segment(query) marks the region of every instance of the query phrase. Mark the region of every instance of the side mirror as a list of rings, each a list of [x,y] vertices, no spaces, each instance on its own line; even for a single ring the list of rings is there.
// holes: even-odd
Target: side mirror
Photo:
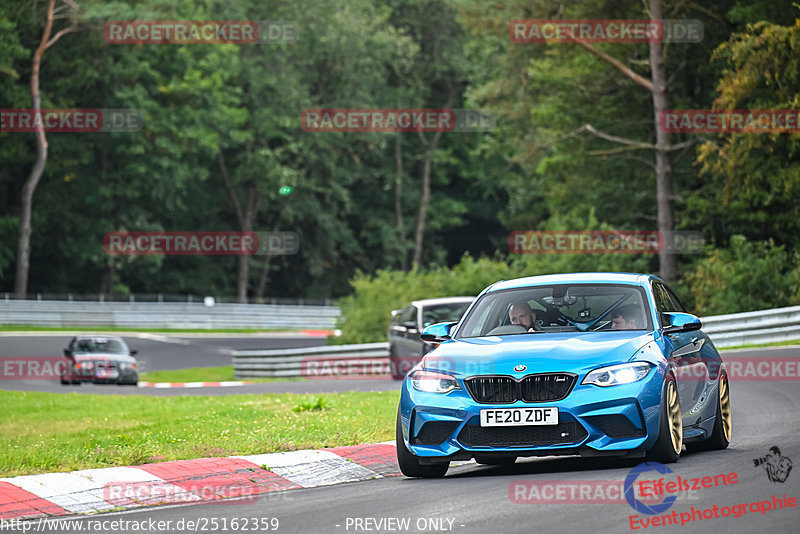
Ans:
[[[411,330],[417,330],[417,326],[416,322],[412,321],[406,321],[403,325],[406,329]]]
[[[663,314],[664,320],[669,322],[669,324],[664,326],[663,333],[667,334],[671,333],[695,331],[701,329],[702,325],[701,321],[698,317],[691,314],[679,312],[667,312]]]
[[[451,323],[439,323],[431,325],[423,330],[422,334],[420,335],[420,339],[427,342],[440,343],[451,338],[450,333],[452,329],[458,322],[453,322]]]
[[[64,356],[69,357],[73,356],[72,355],[72,351],[70,349],[66,348],[64,348],[63,351]]]
[[[130,355],[132,356],[137,354],[138,352],[138,350],[134,349],[135,350],[130,350]]]

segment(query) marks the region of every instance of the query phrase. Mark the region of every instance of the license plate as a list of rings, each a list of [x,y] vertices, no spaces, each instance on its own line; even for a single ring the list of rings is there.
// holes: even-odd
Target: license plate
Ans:
[[[96,374],[97,378],[118,378],[118,371],[116,370],[98,370]]]
[[[486,409],[480,411],[480,423],[481,427],[503,426],[553,425],[558,425],[558,407],[526,407],[524,408]]]

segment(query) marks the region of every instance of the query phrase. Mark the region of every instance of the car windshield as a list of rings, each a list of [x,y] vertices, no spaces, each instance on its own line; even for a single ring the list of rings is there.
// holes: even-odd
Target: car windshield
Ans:
[[[473,308],[456,334],[456,338],[511,335],[534,332],[545,333],[632,330],[652,330],[652,323],[643,289],[637,286],[613,284],[574,284],[539,286],[492,292],[483,296]]]
[[[116,339],[98,338],[94,338],[92,339],[80,339],[76,342],[74,351],[84,353],[100,353],[123,354],[129,354],[126,345],[121,341]]]
[[[425,307],[423,311],[423,328],[433,324],[447,322],[455,322],[459,320],[471,302],[463,302],[459,303],[439,304],[431,306]]]

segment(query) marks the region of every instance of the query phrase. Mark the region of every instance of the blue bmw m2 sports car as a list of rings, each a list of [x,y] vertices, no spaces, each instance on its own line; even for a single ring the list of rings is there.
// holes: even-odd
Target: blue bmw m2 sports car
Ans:
[[[560,455],[644,457],[664,463],[676,462],[685,443],[688,449],[725,449],[731,440],[732,418],[726,367],[696,316],[688,314],[674,293],[657,276],[625,273],[579,273],[530,277],[498,282],[483,290],[458,323],[440,323],[426,328],[421,337],[437,344],[404,379],[397,419],[397,456],[402,473],[410,477],[442,477],[451,461],[472,459],[484,464],[514,463],[517,457]]]

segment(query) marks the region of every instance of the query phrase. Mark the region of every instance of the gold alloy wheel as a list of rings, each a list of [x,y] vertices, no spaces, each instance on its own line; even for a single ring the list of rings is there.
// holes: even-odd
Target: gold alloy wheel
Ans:
[[[677,391],[674,380],[669,380],[667,390],[667,414],[670,431],[671,442],[673,447],[673,451],[677,454],[681,453],[683,442],[683,435],[681,409]]]
[[[719,391],[720,396],[719,399],[723,433],[726,440],[730,443],[732,427],[732,414],[729,395],[728,379],[726,375],[720,376]]]

